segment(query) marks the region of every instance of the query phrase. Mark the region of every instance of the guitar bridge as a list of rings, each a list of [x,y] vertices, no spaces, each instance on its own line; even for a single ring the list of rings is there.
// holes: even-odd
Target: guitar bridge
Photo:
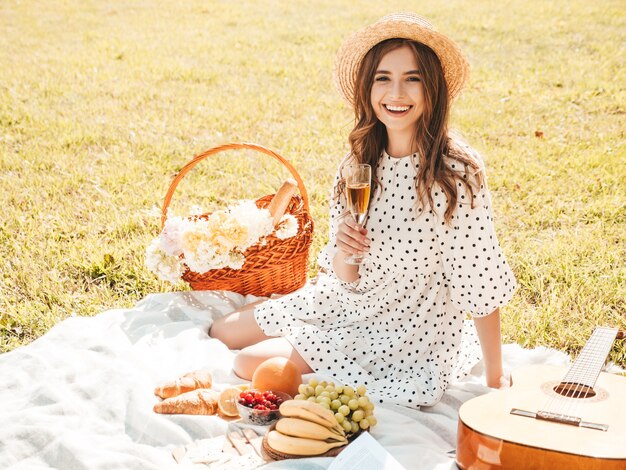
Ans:
[[[510,413],[511,414],[526,417],[568,425],[598,430],[603,431],[607,431],[609,427],[608,425],[583,421],[578,417],[543,411],[534,412],[513,408]]]
[[[566,415],[543,411],[536,412],[536,418],[542,420],[550,421],[568,425],[579,426],[582,420],[577,417]]]

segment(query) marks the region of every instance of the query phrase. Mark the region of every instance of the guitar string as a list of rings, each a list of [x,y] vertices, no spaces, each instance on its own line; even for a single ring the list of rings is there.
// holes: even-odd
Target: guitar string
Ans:
[[[544,410],[557,416],[558,417],[562,417],[565,413],[570,398],[568,396],[570,390],[565,390],[565,396],[562,395],[555,391],[554,395],[550,397],[544,408]],[[579,354],[579,357],[570,368],[565,375],[562,381],[559,385],[570,383],[570,379],[568,379],[572,371],[579,363],[578,359],[581,359]],[[592,341],[596,334],[595,330],[588,343]],[[562,385],[565,387],[568,385]]]
[[[604,344],[606,340],[611,339],[610,343],[605,345],[608,349],[607,354],[608,354],[616,332],[610,329],[599,329],[594,333],[573,365],[568,371],[565,376],[562,383],[576,383],[574,390],[569,389],[565,392],[568,396],[562,399],[561,395],[554,395],[548,401],[543,409],[546,411],[562,416],[567,414],[571,415],[571,412],[566,411],[572,404],[579,403],[579,397],[583,395],[586,386],[591,387],[595,381],[592,375],[590,378],[590,371],[596,369],[590,366],[595,365],[597,361],[593,361],[594,349],[599,349],[597,343]],[[581,374],[581,370],[583,374],[580,381],[575,381],[577,374]],[[595,377],[597,380],[597,373]]]
[[[574,416],[583,402],[579,399],[586,397],[588,389],[592,390],[600,373],[605,360],[608,355],[618,331],[614,329],[603,328],[598,330],[598,334],[588,347],[584,347],[584,360],[580,363],[579,374],[582,370],[581,380],[572,395],[570,406],[566,411],[568,415]]]
[[[587,372],[597,365],[597,360],[594,362],[594,355],[600,352],[603,343],[606,342],[607,336],[604,331],[598,328],[594,332],[590,340],[583,348],[579,356],[582,356],[581,361],[576,361],[572,370],[572,375],[568,378],[566,383],[570,383],[574,382],[576,385],[573,391],[568,391],[567,398],[565,405],[561,412],[561,418],[568,416],[576,416],[580,403],[580,399],[584,392],[585,386],[590,384],[585,384]],[[576,374],[581,375],[578,378]]]
[[[583,376],[577,378],[575,374],[567,380],[567,384],[575,381],[576,385],[574,389],[571,393],[568,390],[566,405],[562,412],[561,418],[562,417],[575,415],[575,410],[578,406],[578,400],[583,393],[584,373],[582,371]],[[592,336],[592,338],[583,348],[581,352],[582,360],[580,361],[576,361],[574,367],[579,369],[578,374],[581,374],[581,371],[589,370],[591,366],[588,352],[591,351],[591,355],[601,337],[601,330],[596,330]]]
[[[571,380],[572,371],[574,370],[583,358],[582,353],[567,372],[563,380],[559,385],[564,387],[564,395],[559,394],[559,392],[555,392],[559,395],[553,395],[557,398],[554,402],[549,404],[550,413],[555,414],[557,418],[562,418],[566,413],[572,399],[569,387]],[[589,344],[595,337],[595,330],[594,333],[587,344]],[[555,402],[556,406],[553,404]]]
[[[599,375],[617,334],[617,329],[601,328],[598,332],[596,339],[587,350],[587,344],[583,349],[585,356],[582,364],[587,366],[584,370],[582,380],[580,380],[580,389],[576,388],[573,398],[570,400],[571,404],[566,411],[569,416],[574,416],[578,411],[583,403],[579,398],[586,396],[586,387],[593,389]]]
[[[586,356],[583,365],[588,364],[590,366],[586,368],[583,375],[584,385],[581,385],[581,392],[574,398],[585,397],[585,387],[592,389],[595,384],[600,373],[605,360],[608,355],[617,334],[617,330],[613,329],[603,328],[599,333],[597,340],[593,343],[589,353]],[[574,404],[574,410],[579,409],[583,402],[577,399]],[[570,414],[573,415],[573,410]]]
[[[549,398],[543,410],[554,414],[558,417],[574,416],[580,402],[580,398],[586,395],[587,387],[592,389],[617,334],[617,330],[598,326],[594,331],[590,339],[584,347],[576,361],[568,371],[560,385],[576,383],[574,389],[568,388],[564,390],[566,395],[564,397],[557,392]],[[601,352],[604,352],[602,363],[598,364],[599,357]]]
[[[549,405],[550,412],[555,414],[557,418],[562,418],[570,411],[568,411],[571,407],[571,402],[574,400],[573,395],[577,392],[576,390],[572,391],[570,387],[572,383],[572,375],[575,379],[575,372],[585,358],[583,350],[575,362],[566,374],[563,380],[559,385],[563,387],[562,391],[564,395],[559,394],[556,401],[556,407],[551,402]],[[593,342],[596,336],[597,336],[595,330],[594,333],[587,344],[588,345]]]

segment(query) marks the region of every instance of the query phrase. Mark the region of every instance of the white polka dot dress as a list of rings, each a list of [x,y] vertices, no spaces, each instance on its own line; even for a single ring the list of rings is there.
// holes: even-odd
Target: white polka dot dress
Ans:
[[[476,343],[462,347],[465,311],[475,316],[486,315],[508,302],[515,289],[515,280],[498,243],[494,229],[489,194],[485,184],[476,195],[473,209],[468,194],[460,188],[457,207],[450,225],[442,221],[447,202],[442,190],[433,190],[434,210],[419,208],[415,189],[416,169],[411,156],[394,158],[384,153],[376,171],[382,187],[372,200],[366,224],[371,241],[370,262],[359,267],[360,279],[352,284],[341,281],[332,273],[332,258],[336,250],[334,235],[346,206],[343,199],[331,203],[330,240],[319,256],[319,264],[328,274],[318,276],[317,281],[291,294],[265,302],[255,309],[256,321],[268,336],[284,336],[315,371],[334,377],[337,383],[366,385],[369,395],[378,401],[412,407],[435,404],[441,397],[449,381],[463,375],[479,357],[479,349]],[[464,364],[465,370],[459,370],[459,364]]]

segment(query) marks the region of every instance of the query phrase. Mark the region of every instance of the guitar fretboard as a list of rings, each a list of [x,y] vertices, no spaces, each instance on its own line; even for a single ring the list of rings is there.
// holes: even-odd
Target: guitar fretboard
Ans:
[[[571,383],[584,385],[593,388],[616,337],[618,332],[616,328],[600,327],[596,327],[591,337],[587,342],[579,355],[562,380],[563,383]]]

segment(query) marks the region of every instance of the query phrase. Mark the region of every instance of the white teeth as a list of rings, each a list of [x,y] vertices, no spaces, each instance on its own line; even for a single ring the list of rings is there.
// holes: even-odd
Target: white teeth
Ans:
[[[391,111],[395,111],[400,112],[408,110],[411,107],[409,106],[397,106],[385,105],[386,108]]]

